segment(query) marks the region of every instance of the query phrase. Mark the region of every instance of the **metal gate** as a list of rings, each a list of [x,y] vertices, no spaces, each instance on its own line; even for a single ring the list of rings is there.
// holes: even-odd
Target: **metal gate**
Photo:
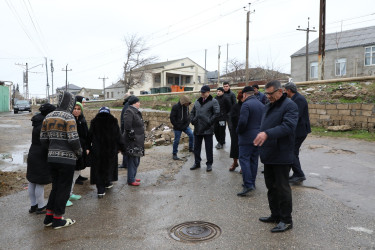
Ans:
[[[0,112],[9,112],[10,110],[10,106],[9,108],[10,103],[9,96],[9,87],[7,86],[1,86],[0,84]]]

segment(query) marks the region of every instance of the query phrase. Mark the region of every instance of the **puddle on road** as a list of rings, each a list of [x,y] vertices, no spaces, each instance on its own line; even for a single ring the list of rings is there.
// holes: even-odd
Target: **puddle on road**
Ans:
[[[5,124],[0,124],[0,128],[18,128],[22,126],[19,125]]]
[[[0,170],[5,171],[15,171],[19,169],[20,169],[20,166],[22,166],[21,169],[22,168],[26,166],[27,160],[27,152],[25,152],[21,151],[23,152],[7,153],[1,153],[0,156]],[[6,164],[1,164],[1,163],[5,163]]]

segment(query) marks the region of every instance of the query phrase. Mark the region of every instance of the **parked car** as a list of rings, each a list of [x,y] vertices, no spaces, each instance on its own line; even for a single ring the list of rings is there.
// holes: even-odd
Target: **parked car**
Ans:
[[[31,106],[29,102],[30,101],[24,100],[17,100],[14,105],[14,114],[16,114],[20,111],[27,111],[31,112]]]

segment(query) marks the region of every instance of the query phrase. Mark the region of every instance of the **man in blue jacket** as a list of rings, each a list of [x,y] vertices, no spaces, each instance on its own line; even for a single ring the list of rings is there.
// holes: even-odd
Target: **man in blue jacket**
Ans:
[[[243,96],[243,103],[241,107],[237,130],[238,135],[239,155],[239,159],[242,172],[243,182],[243,190],[236,195],[241,196],[245,196],[251,191],[255,190],[255,181],[257,173],[258,167],[258,160],[259,154],[258,147],[253,145],[253,141],[259,132],[262,117],[264,109],[264,105],[255,97],[253,87],[247,86],[242,90]]]
[[[308,108],[308,104],[304,96],[303,96],[297,92],[297,88],[295,84],[291,82],[290,82],[285,85],[284,86],[287,96],[297,104],[299,112],[298,121],[296,129],[295,137],[294,152],[294,162],[292,168],[293,173],[289,180],[290,183],[298,183],[306,180],[305,174],[302,170],[299,158],[299,154],[300,148],[307,136],[311,131],[309,116]]]
[[[294,145],[295,131],[298,120],[298,106],[284,94],[279,81],[275,80],[266,84],[265,89],[265,93],[270,102],[266,105],[261,124],[260,131],[254,141],[254,146],[260,146],[260,156],[261,160],[264,165],[264,171],[265,183],[268,190],[268,201],[272,216],[259,218],[260,221],[267,223],[279,223],[270,232],[283,232],[292,228],[293,224],[291,215],[292,211],[292,195],[289,183],[289,173],[294,161]]]

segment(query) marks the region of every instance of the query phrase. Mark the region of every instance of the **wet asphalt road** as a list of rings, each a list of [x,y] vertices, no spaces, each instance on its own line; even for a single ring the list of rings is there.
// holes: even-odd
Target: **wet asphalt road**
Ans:
[[[28,214],[29,201],[27,191],[0,198],[0,216],[2,225],[0,229],[0,249],[375,249],[375,165],[375,143],[352,140],[309,137],[301,149],[301,160],[307,179],[303,185],[293,186],[293,211],[294,229],[280,234],[271,234],[269,230],[275,225],[258,222],[258,218],[269,214],[263,175],[259,172],[263,169],[260,165],[257,181],[257,189],[251,196],[242,198],[235,196],[241,189],[242,177],[238,172],[232,173],[228,171],[231,161],[228,157],[229,142],[222,151],[214,149],[214,165],[212,173],[206,173],[205,168],[194,171],[188,170],[194,161],[192,156],[176,176],[176,181],[157,184],[158,170],[139,174],[143,185],[137,188],[127,186],[125,178],[121,178],[102,200],[98,200],[93,186],[88,187],[81,200],[75,202],[73,207],[67,208],[65,217],[78,220],[74,226],[57,230],[42,227],[43,215]],[[187,221],[206,221],[218,225],[222,231],[221,236],[213,240],[200,243],[186,243],[173,240],[169,235],[169,231],[173,226]]]

